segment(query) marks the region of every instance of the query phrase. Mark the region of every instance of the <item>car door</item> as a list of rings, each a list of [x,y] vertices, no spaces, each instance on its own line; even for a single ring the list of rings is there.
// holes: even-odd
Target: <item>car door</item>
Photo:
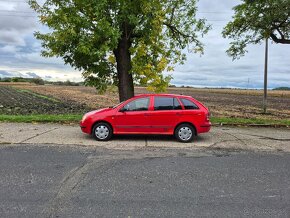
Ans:
[[[181,114],[180,118],[182,122],[189,122],[194,124],[195,125],[199,124],[204,122],[204,118],[200,109],[192,100],[184,98],[180,98],[180,100],[184,108],[185,109],[181,111],[180,116]]]
[[[151,132],[150,131],[150,125],[148,117],[148,113],[150,102],[150,97],[141,97],[143,98],[138,98],[131,101],[127,103],[118,111],[116,113],[114,117],[115,121],[115,132],[120,134],[121,133],[125,134],[128,133],[136,133],[134,134],[141,133],[139,134]]]
[[[154,96],[154,110],[150,112],[150,122],[152,126],[152,132],[160,134],[166,134],[171,133],[179,119],[179,110],[182,110],[181,106],[179,102],[176,98],[172,97]]]

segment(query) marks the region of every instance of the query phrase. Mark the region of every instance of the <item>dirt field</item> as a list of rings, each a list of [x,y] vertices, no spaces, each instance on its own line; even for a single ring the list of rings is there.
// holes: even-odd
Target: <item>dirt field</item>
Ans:
[[[242,90],[220,89],[206,89],[184,88],[169,88],[167,93],[172,93],[188,95],[192,96],[206,105],[210,110],[213,116],[218,117],[252,118],[275,119],[290,119],[290,91],[269,91],[268,104],[268,114],[262,114],[262,106],[263,92],[255,90]],[[43,95],[50,96],[63,102],[69,102],[70,105],[85,105],[91,109],[106,107],[111,106],[118,103],[118,96],[116,91],[111,91],[103,95],[98,95],[95,89],[91,87],[81,87],[59,86],[40,86],[27,83],[15,83],[11,85],[15,88],[29,90]],[[147,89],[139,87],[135,89],[135,94],[148,93]],[[0,87],[4,85],[0,83]]]
[[[83,113],[89,110],[87,106],[79,104],[75,102],[69,101],[60,101],[56,99],[29,92],[19,89],[11,88],[13,87],[0,86],[0,114],[13,115],[22,114],[20,115],[33,114],[76,114]]]

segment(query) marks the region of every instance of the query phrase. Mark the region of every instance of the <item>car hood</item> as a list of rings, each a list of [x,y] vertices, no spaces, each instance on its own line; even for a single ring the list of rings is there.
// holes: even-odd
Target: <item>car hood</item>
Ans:
[[[88,116],[93,115],[103,112],[110,111],[113,109],[111,108],[102,108],[104,109],[100,109],[88,112],[88,113],[85,114]]]

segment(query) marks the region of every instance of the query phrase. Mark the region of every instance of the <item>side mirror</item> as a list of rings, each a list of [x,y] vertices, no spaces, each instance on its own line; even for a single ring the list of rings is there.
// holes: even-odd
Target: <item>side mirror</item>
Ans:
[[[119,112],[120,112],[124,113],[126,110],[124,107],[120,109]]]

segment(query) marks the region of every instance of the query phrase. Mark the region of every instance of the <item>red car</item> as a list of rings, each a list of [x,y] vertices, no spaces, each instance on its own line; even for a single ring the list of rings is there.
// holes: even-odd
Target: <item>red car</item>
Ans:
[[[84,133],[91,134],[99,141],[105,141],[110,139],[113,134],[151,134],[174,135],[180,142],[190,142],[198,134],[207,132],[210,130],[211,124],[209,119],[210,115],[208,109],[202,104],[190,96],[167,94],[142,94],[134,97],[111,108],[106,108],[90,112],[84,115],[79,125]]]

